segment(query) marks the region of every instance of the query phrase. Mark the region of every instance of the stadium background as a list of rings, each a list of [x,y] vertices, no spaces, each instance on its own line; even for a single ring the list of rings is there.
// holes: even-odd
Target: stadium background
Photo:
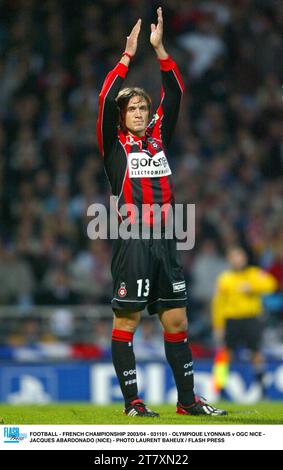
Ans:
[[[143,28],[137,54],[126,83],[142,85],[158,103],[160,83],[157,63],[148,41],[150,21],[154,21],[156,7],[162,4],[165,18],[165,44],[180,66],[186,85],[186,92],[173,144],[175,150],[172,160],[178,202],[196,204],[196,247],[182,255],[189,292],[189,332],[195,357],[197,389],[209,399],[215,399],[210,374],[214,348],[211,331],[210,304],[216,277],[226,266],[224,249],[235,241],[246,248],[251,262],[258,264],[275,275],[280,286],[279,292],[265,300],[265,329],[263,349],[268,365],[266,380],[269,398],[283,398],[283,249],[283,131],[282,90],[283,3],[275,0],[154,1],[146,0],[57,1],[1,0],[0,5],[0,360],[0,400],[15,403],[57,400],[89,400],[101,403],[118,400],[120,396],[110,361],[111,310],[110,243],[103,240],[90,241],[87,237],[87,208],[93,201],[109,205],[109,188],[98,153],[95,131],[98,93],[105,75],[115,64],[124,48],[126,35],[138,16],[143,17]],[[147,391],[151,402],[174,401],[172,380],[164,363],[163,346],[159,326],[145,316],[135,341],[142,389]],[[255,401],[256,395],[248,359],[244,352],[233,366],[227,398],[240,401]]]

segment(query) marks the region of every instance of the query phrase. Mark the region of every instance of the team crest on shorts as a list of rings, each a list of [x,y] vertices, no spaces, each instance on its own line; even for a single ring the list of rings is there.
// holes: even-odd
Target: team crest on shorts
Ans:
[[[120,287],[118,291],[118,295],[121,297],[125,297],[127,294],[126,285],[123,281],[120,285]]]

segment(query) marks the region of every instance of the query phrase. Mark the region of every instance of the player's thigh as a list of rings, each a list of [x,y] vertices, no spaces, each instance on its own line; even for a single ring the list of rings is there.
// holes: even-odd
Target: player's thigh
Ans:
[[[114,310],[113,321],[113,328],[126,331],[135,332],[136,329],[140,321],[141,313],[140,311],[136,311],[120,310],[116,309]]]
[[[147,307],[149,314],[154,314],[162,311],[180,309],[183,313],[186,309],[187,305],[187,296],[185,279],[179,253],[176,248],[176,240],[162,239],[157,241],[154,243],[153,250],[155,265],[159,268],[155,270],[156,274],[154,278],[154,287],[151,291],[151,297]]]
[[[113,256],[111,268],[113,280],[113,291],[112,308],[116,310],[140,311],[144,309],[148,301],[152,275],[152,258],[149,240],[135,239],[119,240],[115,241],[113,252]]]
[[[160,267],[159,271],[160,275],[160,290],[163,296],[165,295],[170,296],[173,298],[184,297],[186,294],[186,286],[183,269],[181,261],[180,253],[177,249],[177,244],[175,239],[162,239],[157,247],[157,255],[159,258]]]

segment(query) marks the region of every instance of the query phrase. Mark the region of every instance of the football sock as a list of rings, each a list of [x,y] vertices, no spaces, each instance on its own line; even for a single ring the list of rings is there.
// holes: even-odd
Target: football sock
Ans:
[[[186,331],[178,333],[170,333],[164,332],[164,341],[166,358],[171,367],[174,376],[178,394],[178,401],[184,406],[189,406],[195,402],[194,389],[193,363],[191,350],[188,344],[187,332]]]
[[[116,329],[112,329],[112,357],[113,363],[120,386],[125,401],[125,405],[128,406],[131,401],[138,399],[138,394],[136,372],[136,363],[133,348],[133,333],[127,331]]]

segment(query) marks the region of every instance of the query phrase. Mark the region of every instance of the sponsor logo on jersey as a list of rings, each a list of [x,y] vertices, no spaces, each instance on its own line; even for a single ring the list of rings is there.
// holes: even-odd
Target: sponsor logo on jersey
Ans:
[[[120,287],[118,291],[118,295],[121,297],[125,297],[127,294],[126,285],[123,281],[120,285]]]
[[[185,281],[182,281],[178,282],[172,283],[173,288],[173,292],[178,292],[185,291],[186,289]]]
[[[166,157],[163,151],[161,151],[152,156],[145,152],[133,152],[128,155],[128,159],[129,177],[131,178],[154,177],[158,177],[172,175],[171,170]]]

